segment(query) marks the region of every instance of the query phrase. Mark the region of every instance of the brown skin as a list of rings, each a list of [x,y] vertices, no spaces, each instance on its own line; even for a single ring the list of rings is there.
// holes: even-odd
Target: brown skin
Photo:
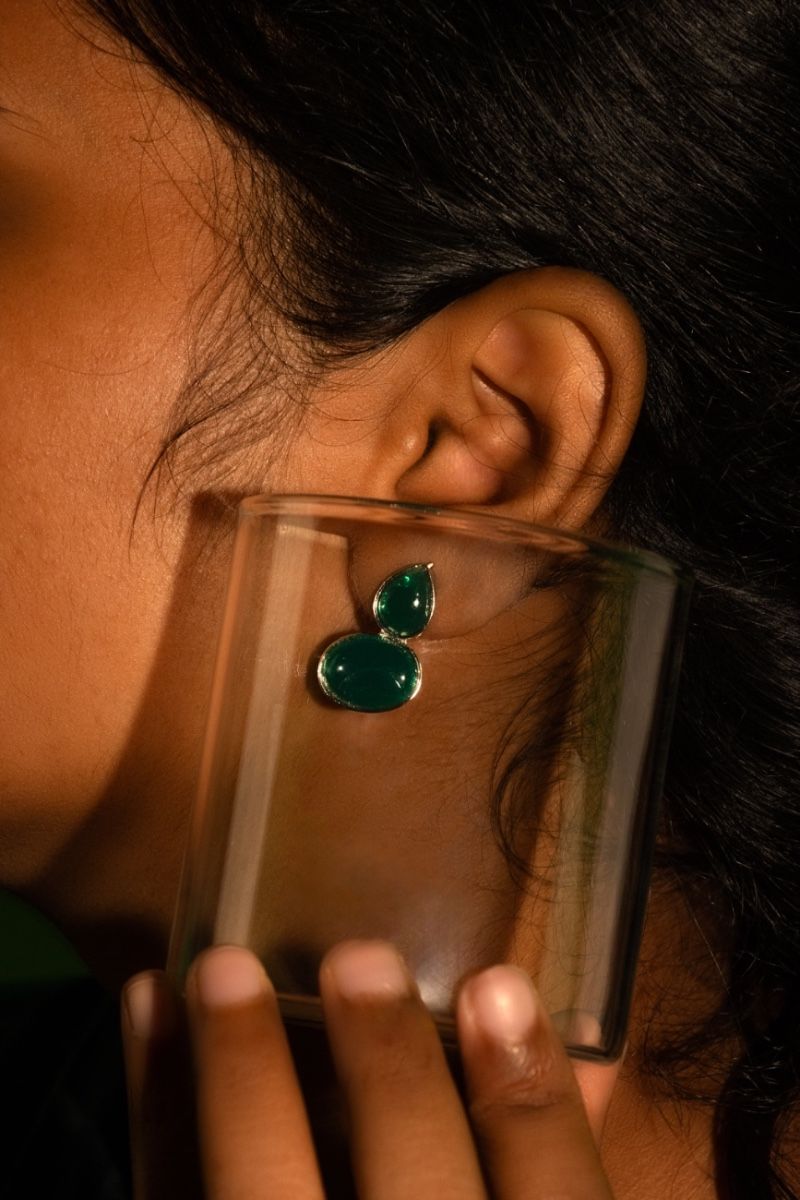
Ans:
[[[0,368],[0,552],[4,566],[0,610],[3,680],[0,708],[0,881],[30,898],[66,930],[101,979],[117,988],[128,975],[163,959],[195,775],[227,563],[232,497],[266,490],[323,491],[472,506],[551,524],[599,529],[598,504],[627,446],[644,390],[645,356],[637,320],[619,293],[591,275],[558,269],[509,277],[439,313],[390,351],[316,379],[275,460],[257,440],[210,465],[189,436],[176,478],[149,489],[133,524],[147,474],[168,432],[196,338],[198,301],[228,243],[222,217],[234,188],[228,153],[211,125],[77,12],[44,0],[5,0],[0,15],[0,318],[3,352]],[[636,1069],[635,1044],[611,1106],[604,1153],[615,1196],[710,1196],[706,1118],[656,1110]],[[227,1153],[214,1073],[231,1069],[195,1034],[210,1097],[203,1111],[203,1140],[218,1138],[222,1159]],[[474,1150],[439,1067],[438,1082],[422,1089],[448,1110],[430,1121],[461,1130],[455,1158],[466,1164]],[[572,1106],[575,1153],[594,1164],[591,1196],[606,1195],[567,1066],[557,1061]],[[669,897],[652,913],[644,960],[658,961],[669,930],[685,926]],[[281,1033],[265,1009],[250,1032],[255,1060]],[[339,1026],[340,1068],[360,1096],[345,1061],[360,1039],[348,1018]],[[266,420],[284,404],[283,379],[267,385],[259,400]],[[603,1112],[609,1074],[585,1082],[591,1115]],[[430,1029],[417,1011],[409,1044],[433,1046]],[[251,1085],[266,1091],[294,1095],[289,1077]],[[517,1181],[503,1195],[530,1196]]]
[[[596,1150],[617,1070],[580,1064],[574,1071],[527,978],[514,968],[496,967],[470,980],[461,991],[457,1015],[466,1075],[467,1107],[456,1092],[435,1027],[405,970],[385,943],[342,944],[326,957],[319,975],[327,1028],[349,1118],[358,1196],[376,1200],[435,1195],[445,1200],[486,1200],[488,1183],[496,1200],[541,1200],[558,1195],[578,1200],[610,1200],[611,1193]],[[243,950],[226,946],[202,954],[189,976],[186,1005],[198,1072],[198,1107],[205,1183],[210,1200],[290,1195],[297,1200],[318,1200],[324,1193],[274,994],[256,959]],[[177,1012],[158,976],[138,976],[127,989],[123,1023],[131,1091],[137,1197],[183,1196],[182,1174],[162,1191],[165,1163],[172,1165],[180,1143],[168,1106],[153,1120],[154,1106],[164,1104],[164,1079],[180,1079],[180,1070],[171,1070]],[[176,1090],[171,1112],[181,1111],[180,1092]]]

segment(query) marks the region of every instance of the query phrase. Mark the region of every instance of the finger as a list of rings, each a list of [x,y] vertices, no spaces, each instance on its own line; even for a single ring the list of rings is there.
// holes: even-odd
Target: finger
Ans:
[[[500,1200],[540,1200],[557,1195],[562,1200],[608,1200],[611,1196],[570,1061],[528,977],[515,967],[494,967],[468,980],[458,998],[457,1021],[469,1096],[470,1114],[487,1170],[493,1196]]]
[[[588,1122],[596,1144],[601,1147],[603,1132],[613,1092],[617,1082],[625,1052],[619,1059],[612,1063],[597,1063],[580,1060],[573,1061],[572,1066],[585,1109]]]
[[[199,1138],[207,1200],[322,1200],[322,1190],[308,1123],[273,989],[258,959],[239,947],[225,946],[206,950],[194,964],[187,982],[187,1000],[195,1062]]]
[[[572,1058],[571,1063],[583,1101],[587,1116],[596,1144],[600,1147],[611,1098],[617,1083],[627,1047],[625,1045],[615,1061],[599,1061],[593,1058]],[[590,1012],[573,1010],[551,1016],[551,1021],[567,1044],[585,1049],[598,1047],[603,1041],[603,1030],[597,1017]]]
[[[194,1100],[191,1082],[190,1056],[180,1007],[163,973],[154,971],[136,975],[123,989],[121,1020],[127,1084],[134,1200],[197,1200],[202,1195],[198,1171],[194,1131]]]
[[[328,953],[320,971],[320,985],[331,1048],[350,1113],[353,1166],[359,1196],[368,1200],[406,1200],[413,1196],[434,1196],[439,1200],[486,1200],[482,1176],[468,1121],[449,1071],[436,1030],[401,959],[390,945],[380,942],[347,942]]]

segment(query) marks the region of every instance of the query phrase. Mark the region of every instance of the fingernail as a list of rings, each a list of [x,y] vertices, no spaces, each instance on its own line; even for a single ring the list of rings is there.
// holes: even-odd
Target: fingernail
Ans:
[[[250,951],[234,946],[220,946],[205,951],[198,959],[192,969],[193,985],[202,1004],[210,1008],[230,1007],[254,1001],[262,997],[267,993],[269,986],[266,974],[260,962]]]
[[[136,977],[127,984],[123,992],[123,1003],[129,1026],[134,1036],[146,1039],[164,1036],[170,1032],[174,1025],[174,1014],[172,998],[167,986],[161,978],[151,973],[146,973]]]
[[[469,980],[462,993],[468,1016],[474,1026],[493,1041],[508,1046],[521,1045],[529,1040],[540,1014],[540,1002],[531,982],[525,973],[513,966],[497,966],[487,970]]]
[[[327,957],[323,968],[331,977],[339,994],[348,999],[394,999],[413,994],[413,984],[401,957],[390,944],[376,942],[349,942],[336,947]]]

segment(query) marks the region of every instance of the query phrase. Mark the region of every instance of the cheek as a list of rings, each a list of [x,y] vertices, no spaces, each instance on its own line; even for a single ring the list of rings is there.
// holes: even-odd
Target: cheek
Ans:
[[[85,442],[87,453],[44,456],[32,471],[12,461],[0,464],[0,555],[4,563],[0,605],[0,880],[17,885],[42,876],[65,848],[105,810],[108,828],[99,839],[104,859],[112,842],[128,855],[160,828],[173,826],[194,785],[224,580],[227,539],[209,540],[208,520],[195,521],[190,506],[154,522],[147,500],[131,539],[131,520],[149,459],[121,456],[97,436]]]
[[[169,586],[169,560],[128,551],[128,531],[135,498],[133,468],[116,461],[93,431],[79,425],[62,449],[40,443],[35,464],[29,454],[3,455],[0,465],[0,552],[4,564],[0,617],[3,689],[0,699],[0,783],[4,818],[17,807],[21,816],[42,805],[73,805],[76,809],[89,802],[108,775],[134,711],[161,621]],[[54,422],[43,441],[60,432]],[[74,441],[86,438],[82,457]]]
[[[93,292],[90,279],[70,297],[70,255],[52,254],[50,287],[4,260],[0,279],[17,285],[2,292],[14,300],[0,304],[0,338],[4,356],[0,372],[0,672],[0,798],[2,822],[50,821],[54,811],[67,824],[80,821],[108,788],[138,715],[169,608],[186,515],[153,523],[150,493],[133,532],[134,513],[182,378],[185,350],[179,338],[162,332],[174,325],[175,307],[156,286],[132,292],[121,277],[115,302],[107,285]],[[105,259],[109,277],[114,264]]]
[[[136,138],[125,137],[94,152],[88,139],[70,147],[66,133],[61,145],[43,150],[35,138],[0,146],[0,679],[0,846],[9,829],[76,827],[114,782],[141,715],[174,602],[175,578],[190,520],[185,507],[153,522],[152,493],[148,493],[132,539],[132,524],[142,487],[158,451],[186,372],[190,301],[211,270],[216,252],[211,233],[173,183],[169,169],[144,157]],[[135,147],[125,160],[121,147]]]

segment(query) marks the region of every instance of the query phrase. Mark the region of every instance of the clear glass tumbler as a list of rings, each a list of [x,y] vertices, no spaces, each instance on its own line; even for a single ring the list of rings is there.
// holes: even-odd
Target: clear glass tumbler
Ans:
[[[454,1037],[453,1002],[460,980],[484,966],[507,960],[529,971],[572,1054],[613,1059],[623,1044],[653,848],[657,807],[690,583],[686,572],[652,554],[614,547],[574,534],[470,512],[332,497],[272,496],[247,499],[241,507],[200,781],[170,953],[170,970],[180,981],[194,955],[212,942],[253,947],[266,965],[288,1019],[321,1022],[316,973],[325,950],[346,937],[388,938],[402,951],[446,1042]]]

